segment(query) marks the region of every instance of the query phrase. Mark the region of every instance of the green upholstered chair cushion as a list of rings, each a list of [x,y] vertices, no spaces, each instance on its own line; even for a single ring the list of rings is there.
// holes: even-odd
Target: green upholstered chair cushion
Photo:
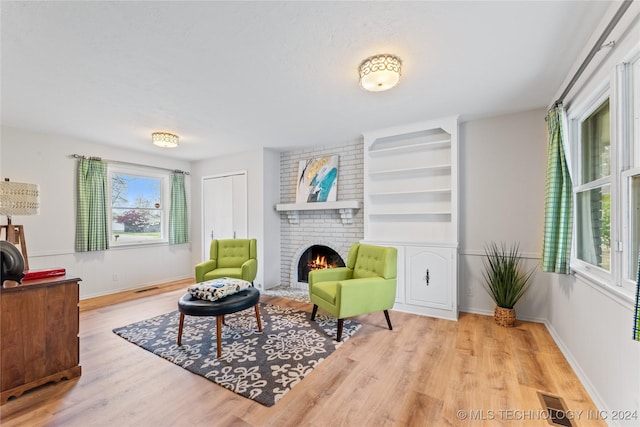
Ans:
[[[392,248],[376,246],[363,244],[359,244],[355,265],[353,268],[353,278],[381,277],[386,279],[395,278],[396,276],[397,265],[391,258],[396,249]]]
[[[203,278],[205,281],[212,280],[219,278],[227,277],[232,278],[242,279],[242,268],[219,268],[205,273]]]
[[[241,239],[235,240],[222,240],[218,241],[218,246],[217,251],[218,255],[217,260],[218,268],[239,267],[250,258],[250,240]]]

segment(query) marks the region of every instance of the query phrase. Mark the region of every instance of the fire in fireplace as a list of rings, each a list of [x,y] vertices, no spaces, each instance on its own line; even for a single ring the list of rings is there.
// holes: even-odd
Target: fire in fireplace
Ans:
[[[345,267],[344,259],[333,249],[323,245],[312,245],[303,252],[298,261],[298,282],[308,283],[308,276],[309,272],[318,269]]]

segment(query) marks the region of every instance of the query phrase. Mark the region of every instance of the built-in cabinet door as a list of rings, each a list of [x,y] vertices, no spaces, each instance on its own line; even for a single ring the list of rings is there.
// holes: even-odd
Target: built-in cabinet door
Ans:
[[[242,172],[221,176],[207,177],[203,179],[202,189],[203,197],[202,201],[203,211],[203,258],[207,259],[209,255],[209,247],[212,239],[247,238],[247,186],[246,173]]]
[[[452,255],[454,251],[447,248],[406,247],[405,252],[406,274],[406,303],[446,310],[452,309],[452,292],[455,288],[455,282],[451,274],[453,263]]]

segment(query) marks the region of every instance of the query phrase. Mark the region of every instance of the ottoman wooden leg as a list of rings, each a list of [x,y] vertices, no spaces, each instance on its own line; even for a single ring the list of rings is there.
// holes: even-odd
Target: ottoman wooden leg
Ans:
[[[178,346],[181,346],[181,340],[183,329],[184,318],[184,314],[182,313],[180,313],[179,325],[179,329],[178,333],[177,342]]]
[[[220,358],[221,356],[221,335],[222,328],[223,316],[216,316],[216,328],[217,348],[217,357]]]
[[[260,315],[259,304],[256,304],[255,306],[256,318],[257,318],[258,330],[260,332],[262,332],[262,327]]]

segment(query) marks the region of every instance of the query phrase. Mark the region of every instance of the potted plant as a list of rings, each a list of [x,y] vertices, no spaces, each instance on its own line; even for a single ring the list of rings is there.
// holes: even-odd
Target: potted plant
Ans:
[[[527,290],[530,284],[530,280],[536,268],[534,268],[527,272],[523,270],[522,263],[523,259],[520,254],[518,243],[508,247],[503,243],[499,244],[492,242],[484,247],[486,258],[482,260],[484,265],[483,276],[483,285],[495,303],[494,318],[495,322],[502,326],[511,327],[515,324],[516,316],[514,307]]]

